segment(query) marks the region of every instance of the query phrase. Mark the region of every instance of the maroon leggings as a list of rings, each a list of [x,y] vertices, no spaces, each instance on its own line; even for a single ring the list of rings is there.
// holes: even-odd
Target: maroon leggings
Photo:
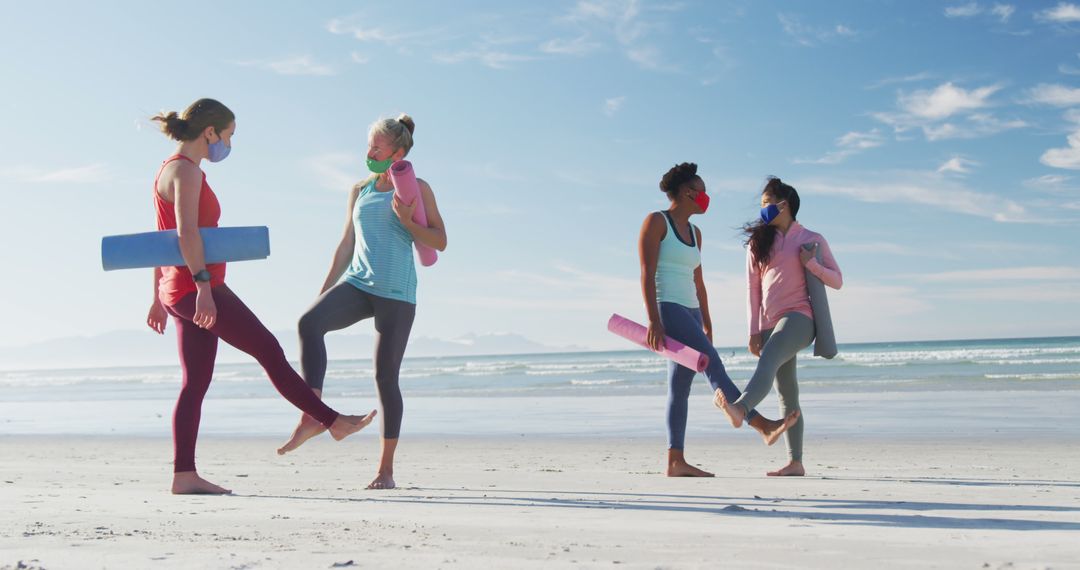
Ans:
[[[174,472],[195,471],[195,448],[201,413],[201,405],[212,378],[219,338],[236,348],[254,357],[264,369],[277,390],[292,404],[328,427],[334,422],[338,414],[319,399],[305,382],[290,366],[278,341],[241,300],[224,284],[211,289],[217,312],[217,320],[211,329],[203,329],[191,322],[195,314],[196,293],[188,294],[174,305],[166,306],[166,310],[173,316],[177,326],[177,336],[183,375],[183,383],[173,417],[174,447]]]

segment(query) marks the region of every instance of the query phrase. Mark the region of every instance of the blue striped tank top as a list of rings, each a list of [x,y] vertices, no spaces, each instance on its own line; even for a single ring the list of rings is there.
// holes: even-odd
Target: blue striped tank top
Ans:
[[[374,178],[360,190],[352,214],[354,234],[356,242],[352,261],[345,275],[346,282],[361,290],[377,296],[416,304],[417,277],[413,253],[413,239],[392,210],[393,191],[380,192],[375,189]]]

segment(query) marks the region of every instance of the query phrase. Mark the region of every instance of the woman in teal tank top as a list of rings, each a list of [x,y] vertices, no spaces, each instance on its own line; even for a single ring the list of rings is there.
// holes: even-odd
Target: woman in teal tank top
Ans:
[[[417,180],[428,223],[426,228],[411,221],[416,204],[403,204],[395,196],[389,174],[390,164],[406,156],[413,144],[414,122],[408,115],[377,121],[370,129],[366,164],[371,174],[366,180],[354,186],[349,195],[345,229],[318,298],[299,321],[302,375],[312,389],[321,397],[327,361],[324,337],[328,332],[345,328],[367,318],[373,318],[376,331],[374,373],[382,414],[382,450],[379,468],[368,489],[390,489],[394,487],[393,465],[403,414],[403,404],[399,383],[399,372],[415,315],[417,279],[413,251],[414,241],[441,251],[445,250],[447,240],[445,228],[431,188],[424,180]],[[283,453],[293,450],[310,438],[322,432],[321,426],[304,414],[291,439],[278,452]]]
[[[701,230],[689,222],[691,216],[706,213],[710,201],[703,180],[697,174],[697,164],[683,163],[672,167],[661,179],[660,188],[667,194],[671,204],[667,210],[651,213],[644,221],[639,240],[642,291],[649,322],[647,340],[654,349],[660,348],[666,335],[708,356],[710,365],[704,372],[714,391],[736,399],[740,393],[726,372],[712,341],[712,325],[701,265]],[[714,475],[687,463],[683,453],[690,391],[695,371],[669,361],[667,413],[668,439],[667,477],[710,477]],[[779,437],[785,422],[766,419],[752,410],[748,416],[749,424],[762,434],[767,444],[771,445]]]

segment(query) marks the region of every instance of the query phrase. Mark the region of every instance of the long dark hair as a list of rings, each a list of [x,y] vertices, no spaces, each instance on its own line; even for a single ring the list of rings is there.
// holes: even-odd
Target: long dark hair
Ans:
[[[768,264],[778,229],[774,226],[765,223],[759,219],[743,225],[743,231],[746,237],[745,245],[749,246],[751,252],[759,267],[763,267]],[[796,219],[800,204],[800,199],[795,188],[782,182],[778,177],[769,177],[761,195],[769,194],[777,201],[786,201],[793,221]]]

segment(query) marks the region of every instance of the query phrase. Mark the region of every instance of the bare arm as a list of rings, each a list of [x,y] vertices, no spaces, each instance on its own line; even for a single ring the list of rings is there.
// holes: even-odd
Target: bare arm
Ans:
[[[410,233],[415,241],[439,251],[445,251],[447,244],[447,237],[444,222],[438,209],[434,194],[430,186],[424,180],[418,180],[419,189],[427,220],[427,227],[422,226],[411,220],[415,205],[404,205],[394,198],[393,208],[404,226]]]
[[[345,226],[342,237],[334,253],[329,271],[320,291],[320,295],[334,286],[348,267],[355,247],[355,234],[352,217],[353,208],[363,186],[362,183],[353,187],[348,195]]]
[[[167,324],[167,313],[164,307],[159,300],[159,283],[161,276],[161,268],[155,267],[153,271],[153,296],[146,323],[153,331],[159,334],[164,334]]]
[[[747,276],[749,337],[748,350],[756,356],[760,356],[760,351],[763,344],[760,327],[761,323],[761,308],[763,293],[762,293],[760,269],[750,247],[747,247],[747,257],[746,270]]]
[[[206,268],[203,245],[199,231],[198,220],[199,201],[202,183],[202,175],[198,168],[192,165],[184,164],[179,164],[170,183],[172,192],[177,226],[177,234],[181,253],[186,265],[192,274],[199,272]]]
[[[666,224],[662,214],[654,213],[646,217],[641,230],[639,240],[639,252],[641,271],[641,284],[643,299],[649,322],[649,329],[648,342],[654,349],[658,349],[662,342],[664,332],[660,317],[656,288],[656,273],[660,246],[660,242],[666,234]]]
[[[700,264],[694,271],[694,278],[696,294],[703,320],[703,330],[711,343],[713,339],[711,317],[709,309],[707,291],[703,278],[703,270]],[[696,233],[698,247],[700,252],[702,246],[700,229],[694,226],[694,230]]]
[[[186,265],[193,275],[206,269],[205,256],[198,223],[199,202],[202,184],[202,173],[195,165],[178,164],[170,183],[173,196],[177,225],[177,234],[181,253]],[[210,281],[195,282],[197,291],[195,313],[192,320],[196,325],[206,329],[212,328],[217,322],[216,304],[213,299]]]

